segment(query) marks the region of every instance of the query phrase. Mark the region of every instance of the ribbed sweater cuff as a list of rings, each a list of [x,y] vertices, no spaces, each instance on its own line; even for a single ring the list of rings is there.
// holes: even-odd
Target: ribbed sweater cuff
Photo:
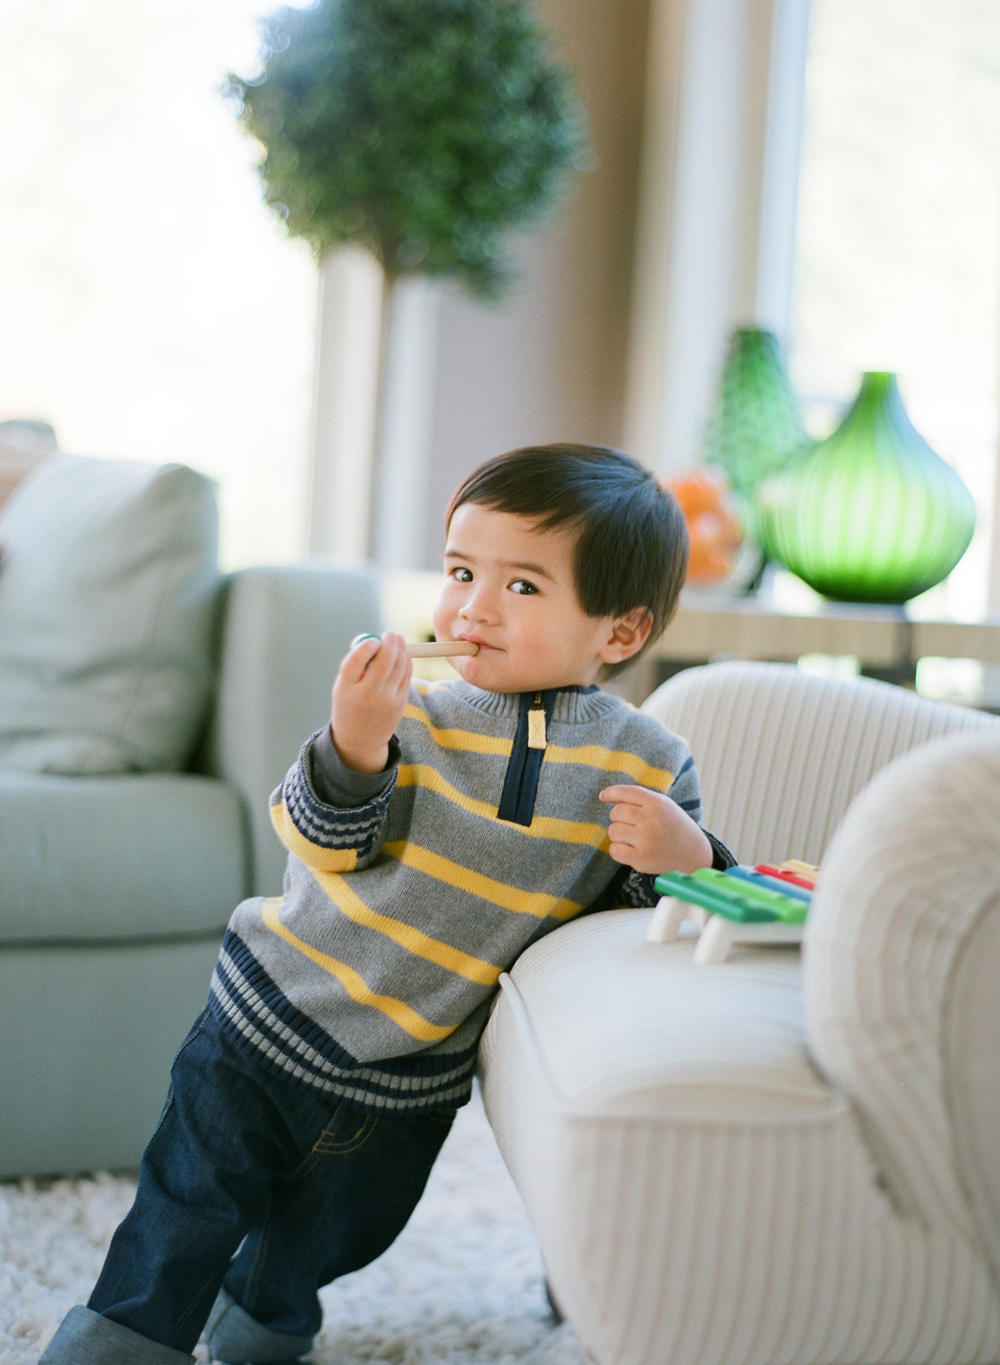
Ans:
[[[703,830],[713,850],[713,861],[712,866],[714,870],[724,871],[737,864],[737,859],[725,845],[715,836],[707,830]]]
[[[342,809],[356,808],[368,803],[387,789],[391,782],[400,757],[400,746],[394,735],[389,743],[389,755],[386,767],[381,773],[364,774],[353,771],[344,764],[333,743],[329,725],[325,727],[310,739],[307,751],[311,786],[316,797],[325,804]]]

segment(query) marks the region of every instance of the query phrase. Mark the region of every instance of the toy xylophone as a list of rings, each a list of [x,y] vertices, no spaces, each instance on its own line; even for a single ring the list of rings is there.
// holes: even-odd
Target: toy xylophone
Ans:
[[[801,941],[803,927],[819,875],[818,867],[793,858],[778,865],[735,866],[724,872],[702,868],[690,874],[669,872],[656,878],[654,885],[661,897],[655,909],[647,935],[649,942],[670,942],[676,939],[682,922],[689,918],[702,927],[693,958],[700,964],[724,961],[733,942],[782,943]]]

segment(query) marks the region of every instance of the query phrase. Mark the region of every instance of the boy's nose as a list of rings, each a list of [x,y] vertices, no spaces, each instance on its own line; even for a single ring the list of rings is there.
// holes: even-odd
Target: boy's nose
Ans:
[[[498,615],[493,597],[489,590],[481,587],[471,593],[465,600],[459,610],[459,616],[471,622],[496,620]]]

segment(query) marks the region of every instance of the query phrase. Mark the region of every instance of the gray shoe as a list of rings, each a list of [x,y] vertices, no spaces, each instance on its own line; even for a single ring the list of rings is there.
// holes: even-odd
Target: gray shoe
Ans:
[[[229,1365],[275,1365],[296,1360],[312,1348],[314,1338],[275,1332],[258,1323],[224,1289],[220,1290],[205,1327],[204,1338],[209,1347],[213,1360]]]

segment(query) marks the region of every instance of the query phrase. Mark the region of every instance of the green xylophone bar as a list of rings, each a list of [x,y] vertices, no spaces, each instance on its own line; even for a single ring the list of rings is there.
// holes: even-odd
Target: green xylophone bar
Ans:
[[[717,890],[713,885],[680,873],[665,873],[654,880],[655,889],[661,896],[672,896],[734,921],[742,923],[763,923],[776,921],[779,917],[769,908],[751,898]]]
[[[801,923],[806,919],[809,903],[734,876],[728,871],[709,869],[700,869],[691,874],[694,879],[707,883],[720,892],[747,897],[770,908],[778,918],[787,923]]]

